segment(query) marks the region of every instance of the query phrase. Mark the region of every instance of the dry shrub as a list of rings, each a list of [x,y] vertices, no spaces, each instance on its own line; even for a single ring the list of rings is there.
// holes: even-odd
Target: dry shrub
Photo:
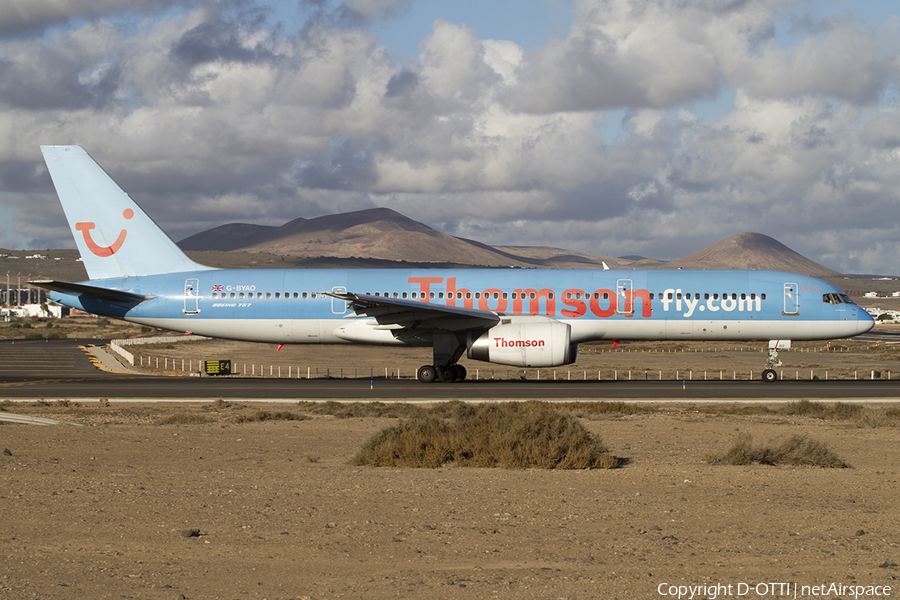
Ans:
[[[404,421],[397,425],[384,430],[372,437],[362,448],[352,462],[357,465],[409,467],[437,467],[453,460],[453,453],[450,447],[450,427],[444,421],[430,417]]]
[[[599,402],[570,402],[554,404],[555,408],[567,410],[580,417],[605,416],[615,416],[652,413],[658,412],[659,408],[645,404],[631,403],[620,401],[601,401]]]
[[[423,416],[427,411],[418,405],[402,403],[364,402],[342,402],[330,401],[318,403],[302,401],[297,404],[307,413],[318,415],[328,415],[337,418],[362,418],[366,417],[383,418],[395,418]]]
[[[807,400],[799,400],[774,408],[762,404],[754,405],[708,405],[700,407],[700,411],[713,414],[742,415],[783,415],[798,416],[835,421],[847,421],[862,427],[888,427],[900,425],[900,408],[895,407],[887,408],[871,408],[855,404],[840,402],[831,403],[827,402],[815,402]]]
[[[377,434],[366,443],[353,461],[356,465],[414,467],[436,467],[447,464],[483,467],[528,467],[570,469],[599,468],[613,468],[620,465],[620,459],[610,455],[599,439],[592,435],[573,416],[551,410],[538,402],[470,405],[457,402],[445,404],[446,418],[427,416],[406,420]]]
[[[836,420],[846,420],[857,419],[864,408],[858,405],[839,402],[833,403],[820,403],[807,400],[799,400],[801,401],[792,402],[785,406],[780,412],[783,414],[808,416],[821,419]]]
[[[894,407],[885,408],[883,407],[871,408],[859,405],[840,402],[832,403],[820,403],[802,400],[787,405],[782,412],[786,414],[803,415],[826,420],[850,421],[861,427],[887,427],[900,425],[900,408]]]
[[[707,455],[702,458],[707,462],[714,463],[723,462],[734,465],[747,465],[753,463],[770,465],[785,464],[798,466],[802,465],[815,466],[826,468],[850,468],[849,464],[837,457],[824,443],[811,439],[804,435],[793,435],[779,441],[775,440],[770,441],[769,445],[754,447],[750,434],[740,434],[735,443],[724,455]]]
[[[703,404],[696,407],[697,411],[709,414],[728,415],[766,415],[773,414],[774,411],[766,405],[758,404]]]
[[[200,424],[207,422],[210,418],[208,416],[200,414],[184,413],[177,413],[161,419],[158,423],[160,425],[177,425]]]
[[[306,420],[311,417],[287,411],[278,411],[274,412],[266,411],[258,411],[249,415],[234,415],[228,421],[233,424],[238,424],[250,422],[273,421],[293,421]]]
[[[226,402],[220,397],[210,404],[202,406],[201,409],[206,411],[213,410],[219,412],[227,409],[231,407],[231,404]]]
[[[900,408],[873,408],[865,410],[858,418],[858,423],[862,426],[871,428],[893,426],[900,424]]]

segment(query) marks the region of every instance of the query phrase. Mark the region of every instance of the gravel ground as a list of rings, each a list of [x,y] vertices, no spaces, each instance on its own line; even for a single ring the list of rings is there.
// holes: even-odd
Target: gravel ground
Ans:
[[[86,425],[0,425],[1,514],[0,598],[284,599],[291,598],[515,598],[664,598],[672,586],[732,585],[732,597],[777,597],[775,593],[737,595],[738,585],[778,582],[798,584],[797,597],[850,598],[850,594],[812,594],[812,585],[839,585],[900,587],[900,510],[897,505],[900,429],[773,414],[708,414],[696,408],[666,408],[644,414],[614,414],[582,420],[626,465],[616,470],[558,471],[461,468],[411,469],[356,467],[349,462],[364,441],[395,419],[317,416],[301,421],[235,422],[259,409],[303,411],[303,407],[230,404],[174,405],[36,404],[4,406],[5,410]],[[709,465],[703,455],[724,452],[741,432],[763,441],[800,433],[824,442],[853,468]]]

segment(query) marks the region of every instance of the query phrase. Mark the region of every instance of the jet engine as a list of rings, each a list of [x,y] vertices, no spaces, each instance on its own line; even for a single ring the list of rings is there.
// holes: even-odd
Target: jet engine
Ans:
[[[549,367],[575,363],[578,345],[571,342],[571,329],[570,325],[552,319],[531,317],[515,318],[504,317],[499,324],[489,329],[480,335],[469,334],[467,356],[471,359],[500,364],[525,367]]]

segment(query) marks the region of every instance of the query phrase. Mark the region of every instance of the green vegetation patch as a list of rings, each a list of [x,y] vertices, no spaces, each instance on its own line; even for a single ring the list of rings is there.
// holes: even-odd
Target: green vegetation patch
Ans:
[[[768,445],[754,446],[750,434],[740,434],[735,443],[726,453],[721,455],[709,454],[704,456],[703,460],[710,463],[725,463],[733,465],[748,465],[754,463],[769,465],[785,464],[799,466],[804,465],[828,468],[850,468],[851,466],[840,458],[823,443],[809,438],[804,435],[795,435],[779,440],[770,441]]]
[[[514,403],[471,405],[451,402],[444,410],[451,413],[444,418],[428,415],[407,419],[377,434],[367,442],[353,460],[355,465],[433,468],[448,465],[481,467],[569,469],[612,468],[620,466],[622,460],[611,455],[599,439],[593,435],[572,415],[549,409],[543,403]]]

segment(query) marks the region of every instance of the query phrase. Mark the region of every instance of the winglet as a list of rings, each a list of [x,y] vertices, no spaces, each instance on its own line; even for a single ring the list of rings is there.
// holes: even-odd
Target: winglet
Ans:
[[[98,279],[210,269],[192,261],[80,146],[41,146],[41,150],[90,279]]]

